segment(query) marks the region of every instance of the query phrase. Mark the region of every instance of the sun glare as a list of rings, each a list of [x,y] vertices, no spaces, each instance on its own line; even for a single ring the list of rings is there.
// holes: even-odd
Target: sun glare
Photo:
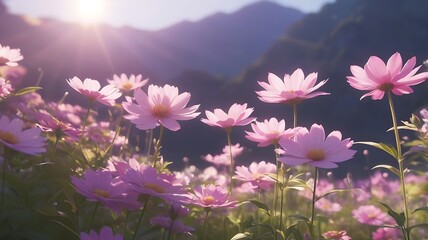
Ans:
[[[95,24],[99,22],[104,14],[105,0],[78,0],[77,11],[77,12],[79,16],[79,21],[83,24],[87,25],[88,24]]]

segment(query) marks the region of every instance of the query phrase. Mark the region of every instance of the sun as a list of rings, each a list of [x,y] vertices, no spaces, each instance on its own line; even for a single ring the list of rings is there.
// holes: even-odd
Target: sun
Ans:
[[[105,8],[105,0],[78,0],[77,3],[77,13],[79,17],[79,22],[80,22],[85,25],[89,25],[96,24],[100,21],[103,16]]]

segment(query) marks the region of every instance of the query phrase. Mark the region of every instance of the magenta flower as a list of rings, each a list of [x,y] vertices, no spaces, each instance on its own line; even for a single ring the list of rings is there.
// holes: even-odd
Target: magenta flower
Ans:
[[[380,226],[378,225],[392,224],[394,221],[390,216],[385,213],[380,209],[372,205],[364,205],[359,207],[359,208],[352,211],[353,217],[358,221],[363,224],[373,225]]]
[[[23,57],[20,52],[20,49],[12,49],[8,46],[1,46],[1,43],[0,46],[0,66],[4,66],[5,65],[13,67],[18,66],[17,62],[23,59]]]
[[[189,233],[195,230],[195,229],[184,224],[179,220],[177,219],[173,220],[169,217],[163,216],[156,216],[151,218],[150,222],[151,224],[160,226],[165,229],[173,232],[174,233]]]
[[[137,200],[137,195],[132,193],[128,191],[128,185],[116,178],[113,178],[112,173],[108,171],[97,170],[95,171],[89,168],[84,173],[82,179],[74,176],[71,177],[71,182],[75,187],[76,191],[85,197],[89,201],[95,201],[100,202],[105,205],[109,208],[117,212],[118,212],[122,209],[126,209],[131,210],[139,208],[139,203]]]
[[[45,111],[41,111],[34,113],[34,114],[38,122],[37,126],[43,131],[46,132],[52,132],[56,134],[58,136],[64,135],[64,134],[68,136],[75,141],[79,139],[80,135],[82,134],[80,130],[78,130],[70,125],[63,122],[57,119],[50,114]]]
[[[322,234],[322,236],[327,240],[352,240],[352,238],[348,236],[346,231],[328,231]]]
[[[137,128],[142,130],[153,129],[160,125],[173,131],[179,130],[180,126],[177,120],[189,120],[193,119],[201,113],[195,111],[199,108],[199,105],[194,105],[190,107],[186,108],[185,107],[190,100],[191,94],[187,92],[178,95],[178,88],[167,84],[163,87],[159,87],[153,84],[148,87],[148,96],[141,89],[135,89],[134,93],[134,97],[137,103],[127,102],[122,103],[123,108],[130,114],[125,116],[125,118],[131,121]]]
[[[122,240],[124,239],[122,235],[119,234],[115,235],[114,236],[113,232],[110,227],[109,227],[106,226],[101,229],[99,234],[93,230],[92,230],[88,233],[90,234],[82,232],[80,235],[80,240]]]
[[[276,118],[272,118],[269,120],[264,120],[264,122],[260,122],[256,121],[255,123],[251,123],[251,127],[254,132],[250,132],[246,131],[246,138],[252,141],[257,142],[259,147],[264,147],[272,144],[276,146],[281,138],[292,138],[295,133],[295,129],[285,129],[285,120],[278,121]]]
[[[359,90],[370,91],[362,96],[361,99],[362,99],[370,95],[373,100],[381,100],[386,92],[391,91],[397,95],[409,94],[413,92],[411,86],[419,84],[425,81],[428,77],[428,72],[416,74],[421,66],[414,68],[416,63],[416,57],[413,57],[406,62],[403,67],[402,62],[401,54],[397,52],[388,59],[386,65],[378,56],[371,56],[365,65],[364,69],[358,66],[352,65],[350,69],[353,75],[347,77],[349,85]]]
[[[14,119],[10,121],[5,115],[0,118],[0,143],[7,147],[15,150],[19,152],[25,153],[31,155],[37,155],[46,151],[46,139],[40,135],[41,131],[39,128],[33,128],[27,129],[23,131],[24,122],[19,119]]]
[[[200,206],[206,208],[231,208],[236,207],[237,201],[231,201],[230,196],[226,190],[219,186],[209,185],[207,186],[198,186],[194,188],[194,193],[192,198],[189,203]]]
[[[129,76],[129,79],[125,74],[121,74],[120,77],[117,74],[113,75],[113,80],[107,80],[109,83],[123,92],[128,92],[134,90],[143,86],[147,84],[148,80],[149,79],[146,79],[142,80],[142,75],[140,74],[136,76],[133,74]]]
[[[317,80],[317,73],[311,73],[305,78],[303,70],[299,68],[294,71],[292,75],[285,74],[283,81],[279,77],[272,73],[268,73],[268,83],[264,82],[258,82],[260,86],[265,89],[262,91],[255,91],[259,96],[260,100],[267,103],[284,103],[293,105],[298,103],[306,99],[313,98],[317,96],[324,95],[328,95],[331,93],[321,92],[313,92],[325,84],[327,80],[322,81],[316,85],[315,84]]]
[[[246,125],[250,123],[256,119],[255,117],[249,117],[253,111],[253,108],[247,108],[247,104],[243,104],[243,105],[235,103],[229,109],[228,113],[226,113],[220,109],[214,109],[214,112],[206,111],[205,112],[207,119],[201,119],[202,122],[210,126],[215,126],[220,127],[224,129],[229,129],[235,126],[242,126]]]
[[[100,90],[101,87],[99,81],[87,78],[82,82],[79,78],[75,77],[67,80],[68,83],[73,89],[92,100],[96,100],[103,104],[110,106],[114,106],[115,102],[115,99],[119,98],[122,95],[118,89],[112,85],[108,85],[104,87]]]
[[[324,168],[337,168],[337,162],[342,162],[352,158],[356,151],[349,149],[353,143],[349,138],[342,140],[342,134],[338,131],[331,132],[326,139],[323,125],[313,124],[310,129],[304,128],[299,129],[294,140],[285,138],[281,139],[279,143],[283,150],[283,156],[278,159],[285,164],[293,166],[307,163],[315,167]]]
[[[273,187],[275,180],[270,177],[269,174],[274,174],[276,171],[276,165],[271,163],[267,163],[264,161],[259,162],[261,163],[252,162],[248,168],[244,166],[237,166],[236,169],[234,178],[244,182],[251,182],[251,184],[260,188],[261,189],[267,190]]]
[[[401,236],[400,230],[392,228],[379,228],[374,232],[372,234],[372,239],[375,240],[395,240],[402,239]]]
[[[326,198],[322,198],[318,200],[317,200],[315,204],[315,207],[320,210],[322,211],[330,214],[341,211],[342,210],[342,206],[338,203],[334,202],[332,202]]]
[[[0,78],[0,98],[4,98],[11,94],[11,93],[13,90],[13,88],[9,81],[1,77]]]
[[[139,194],[147,195],[161,198],[170,202],[183,202],[187,201],[190,196],[183,188],[181,185],[176,185],[171,182],[173,182],[170,175],[163,174],[159,174],[155,168],[141,164],[139,169],[129,168],[121,177],[129,186],[131,190]]]

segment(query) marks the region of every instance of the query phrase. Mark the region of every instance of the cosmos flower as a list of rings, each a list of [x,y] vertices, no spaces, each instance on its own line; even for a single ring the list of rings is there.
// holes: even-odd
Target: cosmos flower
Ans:
[[[280,139],[286,137],[284,138],[289,138],[293,137],[295,133],[295,129],[285,129],[285,120],[278,121],[276,118],[272,118],[268,120],[267,119],[262,122],[255,121],[255,123],[251,123],[251,125],[253,132],[246,131],[246,138],[252,141],[257,142],[259,147],[264,147],[272,144],[277,145]]]
[[[256,119],[255,117],[249,117],[253,111],[253,108],[247,108],[247,104],[240,104],[234,103],[229,109],[227,113],[220,109],[216,109],[212,112],[208,111],[205,112],[207,119],[201,119],[202,122],[210,126],[216,126],[225,129],[229,129],[235,126],[242,126],[246,125],[250,123]]]
[[[97,234],[97,232],[93,230],[92,230],[88,233],[84,233],[83,231],[80,235],[80,240],[122,240],[124,239],[123,236],[119,234],[115,235],[113,233],[112,229],[109,227],[106,226],[101,229],[99,234]]]
[[[285,164],[293,166],[307,163],[315,167],[324,168],[337,168],[337,162],[342,162],[352,158],[356,151],[349,149],[353,143],[349,138],[342,140],[342,134],[338,131],[332,131],[326,138],[324,129],[322,125],[313,124],[309,130],[306,128],[300,128],[296,134],[295,138],[293,140],[285,138],[281,139],[279,143],[283,150],[282,152],[283,156],[278,159]]]
[[[43,131],[46,132],[52,132],[60,136],[65,134],[75,141],[78,140],[81,134],[81,131],[73,127],[69,124],[67,124],[57,119],[47,112],[42,110],[38,112],[34,113],[35,116],[38,122],[37,126]]]
[[[397,52],[388,59],[386,65],[378,56],[371,56],[365,65],[364,69],[358,66],[352,65],[350,69],[353,75],[347,77],[349,84],[354,88],[365,91],[370,91],[362,96],[361,99],[362,99],[370,95],[373,100],[379,100],[383,98],[385,93],[390,91],[396,95],[409,94],[413,92],[411,86],[419,84],[425,81],[428,77],[428,72],[416,74],[421,66],[414,68],[416,63],[416,57],[413,57],[406,62],[403,67],[402,62],[401,54]]]
[[[276,165],[271,163],[267,163],[264,161],[259,162],[261,163],[252,162],[249,167],[241,166],[237,166],[236,169],[234,178],[244,182],[251,182],[251,184],[265,190],[269,189],[274,186],[275,180],[270,177],[269,174],[274,174],[276,171]]]
[[[109,83],[123,92],[128,92],[134,90],[143,86],[147,84],[148,80],[149,79],[146,79],[142,80],[142,75],[140,74],[136,76],[133,74],[128,77],[125,74],[121,73],[120,78],[117,74],[113,75],[113,80],[107,80]]]
[[[328,231],[322,234],[322,236],[327,240],[352,240],[352,238],[348,236],[346,231]]]
[[[378,226],[386,224],[392,224],[394,221],[390,216],[385,213],[380,209],[372,205],[364,205],[352,211],[353,217],[358,221],[363,224],[374,225]]]
[[[67,80],[68,84],[75,90],[83,95],[87,97],[91,100],[95,100],[99,102],[108,106],[114,106],[115,102],[115,99],[119,98],[122,95],[118,89],[112,85],[108,85],[104,87],[100,90],[101,87],[99,81],[87,78],[82,82],[79,78],[75,77]]]
[[[220,186],[209,185],[207,186],[195,186],[194,191],[193,197],[189,203],[206,208],[231,208],[237,205],[237,201],[232,201],[229,194],[226,189]]]
[[[15,150],[19,152],[25,153],[31,155],[37,155],[46,151],[46,139],[40,135],[41,131],[39,128],[33,128],[27,129],[23,131],[24,122],[18,118],[10,120],[5,116],[0,117],[0,143],[7,147]]]
[[[74,176],[71,177],[71,182],[75,187],[76,191],[85,197],[89,201],[96,201],[101,203],[113,210],[118,212],[122,209],[126,209],[130,210],[138,208],[139,204],[137,200],[138,195],[132,193],[127,190],[129,190],[128,185],[116,178],[113,178],[112,173],[108,171],[96,170],[95,171],[90,168],[86,170],[81,178]]]
[[[13,88],[9,81],[1,77],[0,78],[0,98],[4,98],[11,94],[11,93],[13,90]]]
[[[0,66],[5,66],[3,65],[12,66],[10,67],[18,66],[17,62],[23,59],[23,57],[20,52],[20,49],[12,49],[8,46],[1,46],[0,44]]]
[[[330,214],[341,211],[342,210],[342,206],[338,203],[334,202],[331,201],[326,198],[322,198],[318,200],[317,200],[315,204],[315,207],[320,210],[322,211]]]
[[[167,84],[163,88],[152,84],[148,88],[148,96],[141,89],[135,89],[134,96],[137,104],[130,102],[123,102],[121,106],[130,114],[125,116],[125,118],[131,121],[139,129],[144,130],[153,129],[160,125],[164,126],[164,127],[173,131],[179,130],[180,126],[177,120],[191,120],[198,116],[200,113],[195,111],[199,108],[199,105],[195,105],[185,108],[190,99],[191,93],[185,92],[179,95],[178,88]]]
[[[379,228],[374,232],[372,234],[372,239],[375,240],[395,240],[402,239],[402,234],[401,234],[399,229],[389,228]]]
[[[210,154],[208,154],[202,157],[203,159],[216,165],[221,165],[228,166],[231,164],[230,159],[229,147],[227,144],[223,149],[222,153],[214,156]],[[238,143],[236,144],[231,146],[232,152],[232,154],[234,157],[235,158],[242,154],[242,153],[244,150],[245,149],[239,145],[241,144]]]
[[[255,92],[259,95],[260,100],[267,103],[284,103],[293,105],[298,103],[306,99],[314,98],[314,97],[322,95],[328,95],[331,93],[321,92],[313,92],[325,84],[328,80],[324,80],[315,85],[317,78],[318,73],[311,73],[305,78],[304,74],[301,68],[297,68],[291,75],[285,74],[283,81],[279,77],[272,73],[268,73],[268,82],[258,82],[260,86],[264,88],[264,90]]]

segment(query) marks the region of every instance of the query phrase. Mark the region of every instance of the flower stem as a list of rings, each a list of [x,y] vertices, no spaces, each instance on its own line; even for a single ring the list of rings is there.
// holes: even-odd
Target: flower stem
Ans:
[[[162,137],[163,139],[164,128],[161,124],[160,126],[160,130],[159,137],[156,144],[155,149],[154,158],[153,167],[156,168],[156,163],[160,157],[160,152]]]
[[[315,236],[314,224],[315,218],[315,210],[316,194],[316,190],[318,174],[318,169],[319,168],[315,167],[314,181],[313,190],[312,199],[311,214],[310,225],[310,229],[311,237],[314,238]]]
[[[5,193],[5,187],[6,175],[7,163],[8,157],[6,153],[8,150],[4,147],[3,146],[4,151],[3,160],[2,177],[1,197],[0,200],[0,212],[3,212],[4,201]]]
[[[207,228],[208,224],[207,226],[208,220],[207,222],[210,211],[211,213],[211,208],[205,208],[206,214],[204,221],[203,232],[203,240],[206,240],[206,236]]]
[[[142,212],[138,220],[137,224],[132,240],[135,240],[139,229],[143,218],[148,205],[148,204],[150,197],[148,196],[145,201]]]
[[[121,130],[122,129],[120,125],[121,125],[122,120],[123,116],[123,108],[121,108],[120,114],[116,124],[115,132],[114,136],[106,150],[105,150],[103,158],[108,153],[113,146],[115,141]]]
[[[407,201],[406,192],[405,180],[404,171],[404,160],[402,157],[402,153],[401,148],[400,139],[396,117],[395,109],[394,106],[391,93],[390,91],[387,92],[388,96],[388,100],[391,112],[391,116],[392,118],[395,137],[397,151],[397,155],[396,158],[398,162],[399,166],[400,181],[402,196],[404,204],[405,224],[404,228],[405,232],[406,233],[403,233],[405,239],[410,240],[409,225],[409,218]]]
[[[226,128],[227,138],[227,142],[229,146],[230,165],[229,173],[230,177],[230,181],[229,190],[230,194],[232,194],[233,186],[233,179],[232,179],[234,171],[234,164],[232,151],[231,134],[231,128],[227,129]]]
[[[297,104],[293,104],[293,128],[296,128],[297,126]]]
[[[273,212],[272,217],[273,215],[273,220],[272,222],[275,227],[275,223],[276,225],[275,217],[277,213],[277,208],[278,202],[277,204],[278,198],[279,180],[279,173],[281,164],[278,160],[279,156],[279,154],[275,152],[276,166],[276,179],[274,188],[273,207]],[[275,234],[274,239],[276,240],[277,238],[277,231],[275,231]],[[279,146],[276,144],[274,144],[274,149],[275,149]]]
[[[170,240],[172,235],[172,233],[174,226],[175,219],[172,219],[169,231],[168,230],[168,235],[167,240]]]
[[[99,207],[99,202],[97,202],[91,217],[90,220],[89,224],[88,225],[87,231],[89,232],[92,226],[93,222],[94,219],[97,211]]]

